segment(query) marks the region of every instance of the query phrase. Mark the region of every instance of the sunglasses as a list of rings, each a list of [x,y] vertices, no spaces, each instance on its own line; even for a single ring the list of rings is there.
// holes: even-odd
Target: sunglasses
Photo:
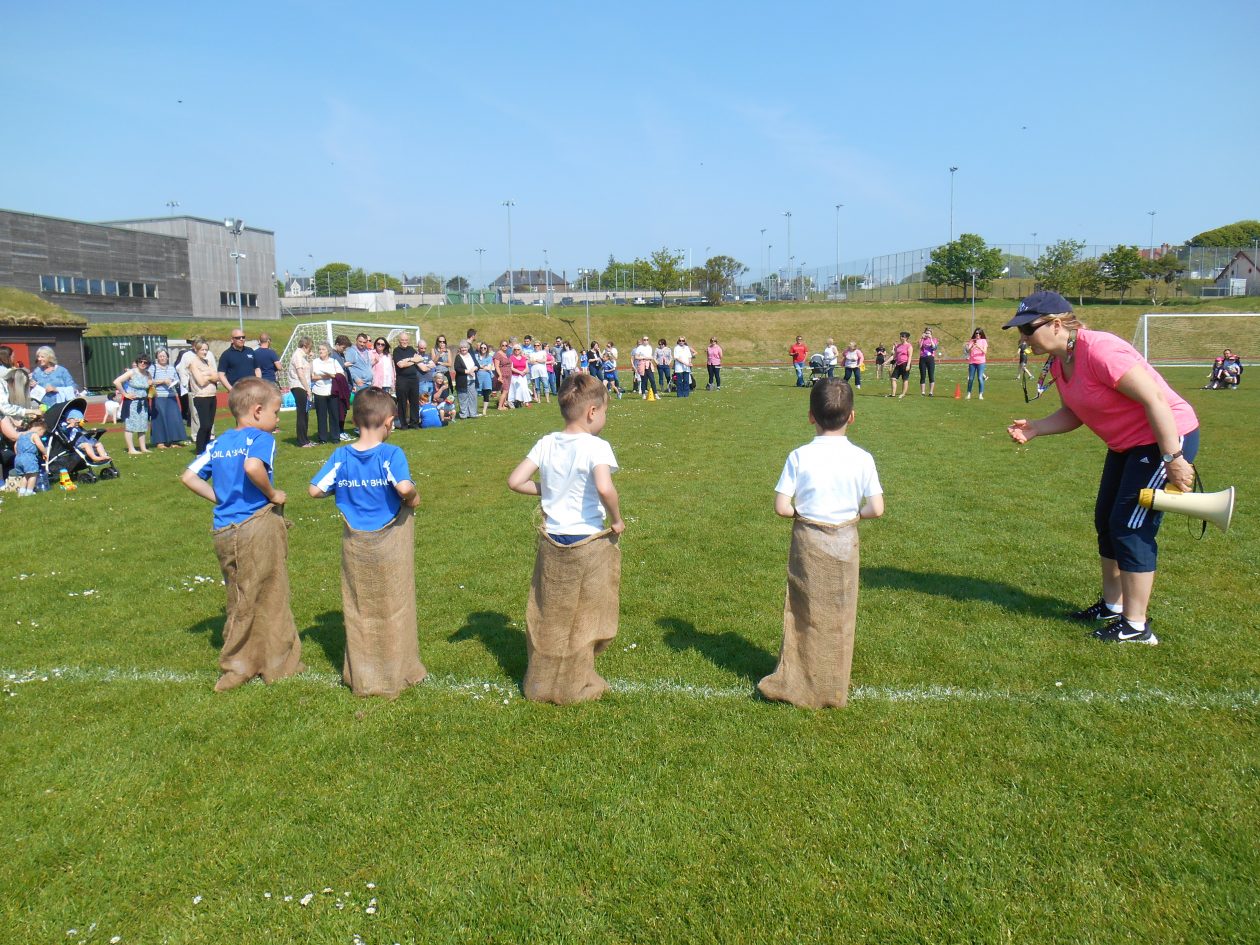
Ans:
[[[1022,336],[1026,337],[1030,337],[1035,333],[1038,328],[1042,327],[1045,322],[1029,322],[1017,326],[1017,329]]]
[[[230,339],[234,341],[237,340],[245,340],[245,336],[241,335],[233,335]]]

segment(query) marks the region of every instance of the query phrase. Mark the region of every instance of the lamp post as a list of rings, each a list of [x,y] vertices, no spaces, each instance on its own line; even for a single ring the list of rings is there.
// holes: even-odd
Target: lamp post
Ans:
[[[510,199],[505,201],[501,204],[506,208],[507,216],[508,266],[509,287],[508,300],[508,309],[510,314],[512,304],[514,291],[512,265],[512,242],[511,219],[511,208],[515,205],[513,200]]]
[[[580,268],[577,273],[583,278],[584,290],[584,298],[586,321],[586,345],[589,350],[591,342],[590,315],[589,284],[589,276],[593,270],[586,268]]]
[[[764,236],[766,232],[766,228],[760,228],[760,236],[761,236],[759,249],[763,257],[763,276],[762,280],[763,284],[763,291],[768,292],[768,249],[765,242]]]
[[[835,262],[836,270],[835,275],[836,297],[839,301],[840,291],[840,211],[844,205],[839,203],[835,205],[836,216],[835,219]]]
[[[949,222],[949,242],[953,243],[954,223],[954,176],[959,167],[956,166],[949,166],[950,180],[950,199]]]
[[[791,271],[793,260],[791,248],[791,227],[792,211],[783,211],[786,222],[786,252],[788,265],[788,269],[787,273],[790,281],[791,279]]]
[[[1146,213],[1151,217],[1150,230],[1150,240],[1148,246],[1148,261],[1154,261],[1154,230],[1156,210],[1151,210]]]
[[[544,304],[544,314],[549,316],[549,311],[551,295],[550,271],[549,266],[548,251],[544,247],[543,251],[544,255],[544,281],[545,285]]]
[[[236,281],[236,293],[238,309],[238,321],[240,330],[244,333],[243,318],[243,305],[241,293],[240,274],[239,268],[241,259],[246,258],[245,254],[239,252],[239,236],[245,226],[244,221],[238,218],[225,218],[224,224],[233,238],[234,249],[229,256],[234,260]]]
[[[180,206],[178,202],[172,199],[167,201],[165,205],[167,206],[170,216],[173,217],[174,213],[174,209]]]

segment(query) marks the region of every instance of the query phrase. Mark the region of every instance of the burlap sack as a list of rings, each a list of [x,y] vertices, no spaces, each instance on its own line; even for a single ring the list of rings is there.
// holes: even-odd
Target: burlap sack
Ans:
[[[240,685],[257,676],[269,683],[306,670],[300,658],[301,647],[290,605],[290,588],[287,570],[288,530],[292,524],[284,519],[281,507],[267,505],[243,522],[213,531],[213,543],[226,584],[227,614],[219,663],[222,674],[215,687],[216,691],[224,691]]]
[[[418,652],[414,559],[414,512],[404,504],[393,521],[377,531],[361,531],[345,526],[342,549],[342,590],[346,644],[343,666],[343,680],[357,696],[381,695],[393,700],[405,688],[420,682],[428,675]]]
[[[808,708],[841,707],[847,704],[858,596],[859,550],[857,519],[837,526],[797,518],[794,523],[788,563],[783,642],[776,670],[757,684],[764,697]]]
[[[617,536],[608,529],[572,545],[558,544],[541,531],[526,613],[527,668],[523,688],[527,699],[564,705],[597,699],[609,688],[607,682],[595,671],[594,658],[610,644],[618,630],[621,554]]]

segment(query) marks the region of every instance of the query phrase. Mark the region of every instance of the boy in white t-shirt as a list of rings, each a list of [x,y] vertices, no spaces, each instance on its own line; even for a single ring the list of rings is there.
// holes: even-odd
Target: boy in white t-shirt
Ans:
[[[775,513],[795,519],[789,556],[783,644],[777,669],[757,684],[764,697],[808,707],[845,706],[847,700],[857,606],[859,562],[857,520],[882,516],[884,509],[883,494],[872,455],[848,441],[847,429],[854,416],[852,388],[846,382],[830,378],[818,381],[811,390],[809,418],[817,433],[815,439],[790,453],[775,491]]]
[[[594,657],[606,647],[618,631],[620,556],[618,537],[625,529],[611,475],[618,468],[611,446],[597,436],[606,423],[608,394],[598,377],[577,373],[565,379],[559,390],[559,406],[565,422],[564,430],[544,436],[507,478],[509,488],[521,494],[540,497],[544,521],[539,541],[526,618],[528,664],[523,687],[527,699],[565,704],[599,698],[608,685],[594,670]]]

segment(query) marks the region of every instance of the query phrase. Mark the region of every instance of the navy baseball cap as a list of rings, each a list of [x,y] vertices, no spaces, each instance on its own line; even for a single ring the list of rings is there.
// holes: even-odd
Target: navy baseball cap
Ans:
[[[1014,316],[1004,325],[1003,329],[1024,325],[1043,317],[1069,314],[1073,312],[1073,307],[1063,296],[1056,292],[1045,290],[1031,294],[1022,300]]]

